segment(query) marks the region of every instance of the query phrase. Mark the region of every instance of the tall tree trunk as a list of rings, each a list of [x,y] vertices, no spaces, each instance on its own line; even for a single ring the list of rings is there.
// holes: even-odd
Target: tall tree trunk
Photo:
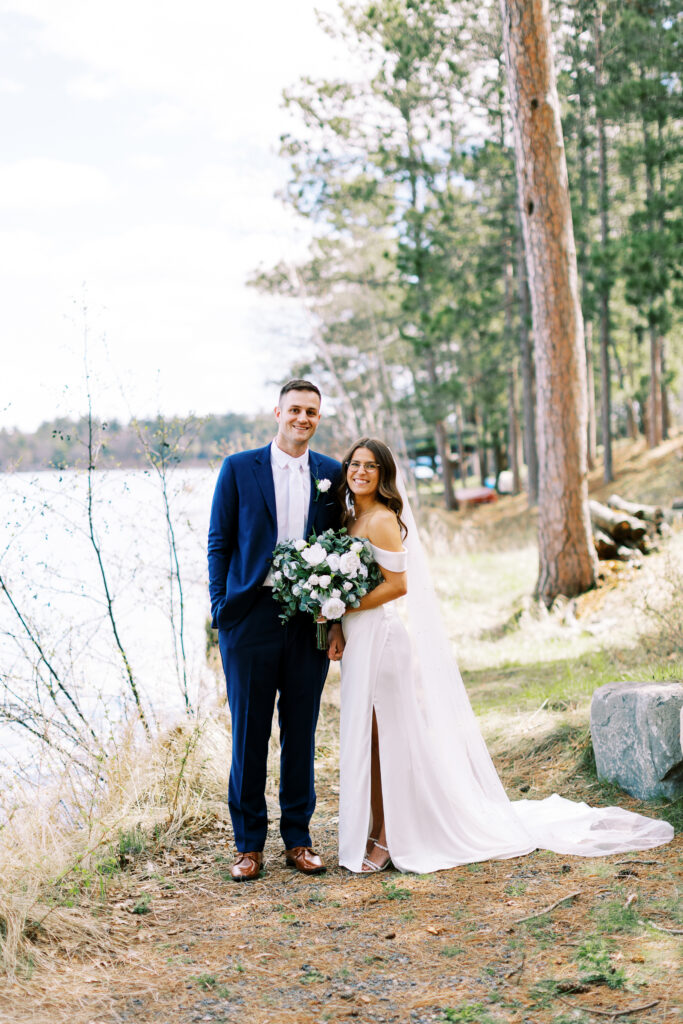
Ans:
[[[457,439],[459,462],[459,477],[464,487],[467,474],[467,458],[464,445],[463,431],[464,423],[464,410],[461,402],[456,405]]]
[[[445,509],[452,510],[457,509],[458,505],[455,497],[453,483],[453,467],[448,429],[444,419],[437,414],[433,424],[436,449],[441,461],[441,474],[444,490]],[[438,388],[438,382],[435,362],[433,353],[430,349],[425,356],[425,361],[432,395],[436,395]]]
[[[508,372],[508,460],[513,479],[512,484],[512,494],[518,494],[521,488],[520,464],[521,460],[519,423],[517,409],[517,359],[512,338],[513,332],[512,312],[513,296],[513,273],[512,262],[510,258],[506,258],[504,265],[504,306],[506,347],[510,352],[510,364]],[[507,246],[509,250],[510,241]]]
[[[664,340],[662,337],[660,348],[661,370],[661,392],[662,414],[662,439],[667,440],[669,436],[670,420],[670,412],[668,394],[666,386],[666,353],[664,344]]]
[[[485,486],[485,480],[487,476],[487,457],[484,434],[485,428],[482,424],[479,407],[475,404],[473,408],[473,419],[475,427],[476,450],[480,481],[481,487]]]
[[[445,506],[449,510],[457,510],[458,504],[454,493],[453,480],[453,465],[451,457],[451,450],[447,426],[444,420],[437,420],[434,424],[435,439],[437,451],[441,461],[441,473],[444,489]]]
[[[540,466],[539,513],[539,574],[536,593],[548,606],[558,594],[575,595],[594,585],[597,566],[587,505],[586,431],[587,427],[586,368],[576,260],[558,96],[551,50],[548,0],[501,0],[505,50],[515,141],[515,148],[532,306],[537,374],[538,445]]]
[[[600,112],[601,94],[603,87],[601,39],[602,33],[602,16],[599,8],[594,21],[595,63],[595,79],[597,103],[597,118],[599,202],[601,245],[603,257],[599,285],[600,354],[601,384],[601,435],[603,447],[603,478],[605,483],[613,480],[613,468],[611,434],[611,377],[609,352],[610,340],[610,283],[606,266],[609,241],[607,157],[605,125],[603,117]]]
[[[662,414],[662,342],[657,325],[657,320],[654,310],[654,301],[652,301],[649,317],[650,357],[650,391],[648,417],[648,443],[651,448],[661,443],[663,437]],[[642,114],[646,199],[648,214],[648,228],[652,237],[655,231],[654,208],[654,174],[651,155],[652,149],[646,114],[644,108]],[[639,68],[641,81],[646,78],[642,68]]]
[[[512,494],[518,494],[521,489],[521,478],[520,465],[521,461],[519,424],[517,410],[517,367],[516,362],[513,358],[513,362],[508,374],[508,456],[509,464],[512,474]]]
[[[593,325],[590,319],[584,319],[585,342],[587,375],[587,397],[588,415],[587,438],[587,464],[589,469],[594,469],[597,455],[597,431],[595,389],[595,379],[593,353]]]
[[[580,231],[577,247],[578,266],[581,285],[581,299],[586,353],[588,418],[587,437],[587,469],[592,470],[595,466],[597,450],[597,437],[593,351],[593,326],[589,306],[590,299],[589,288],[589,257],[586,231]],[[586,130],[586,97],[585,93],[586,79],[583,70],[579,67],[577,73],[579,128],[578,142],[579,156],[579,189],[583,216],[587,218],[590,208],[589,185],[589,177],[587,161],[588,141]]]
[[[656,326],[652,325],[649,330],[650,340],[650,392],[648,406],[648,445],[652,448],[660,444],[662,440],[662,384],[661,341]]]
[[[519,340],[521,362],[524,430],[524,452],[527,469],[527,489],[529,505],[534,507],[538,500],[538,466],[536,433],[533,354],[529,328],[530,322],[529,296],[520,209],[518,201],[517,217],[518,227],[516,243],[516,254],[520,333]]]

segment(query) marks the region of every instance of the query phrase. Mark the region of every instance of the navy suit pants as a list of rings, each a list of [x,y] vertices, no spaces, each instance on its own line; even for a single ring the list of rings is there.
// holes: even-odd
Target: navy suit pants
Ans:
[[[280,733],[280,831],[286,849],[311,845],[309,823],[315,807],[314,771],[315,733],[322,691],[329,666],[326,652],[317,650],[315,624],[310,616],[298,613],[285,625],[278,618],[280,609],[269,588],[262,588],[254,606],[247,616],[232,628],[219,631],[219,643],[226,680],[228,701],[232,720],[232,757],[228,798],[237,851],[261,851],[265,845],[268,823],[265,795],[268,747],[276,696]]]

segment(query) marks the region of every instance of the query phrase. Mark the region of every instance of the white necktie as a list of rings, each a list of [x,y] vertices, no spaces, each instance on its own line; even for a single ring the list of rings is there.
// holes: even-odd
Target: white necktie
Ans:
[[[303,472],[301,466],[289,464],[288,513],[289,539],[302,539],[305,528],[305,517],[303,477]]]

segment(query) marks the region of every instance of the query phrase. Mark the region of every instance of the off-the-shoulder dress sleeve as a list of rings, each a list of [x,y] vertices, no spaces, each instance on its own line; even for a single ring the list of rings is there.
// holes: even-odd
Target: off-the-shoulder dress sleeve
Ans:
[[[405,572],[407,568],[407,551],[403,550],[398,552],[388,551],[371,544],[372,549],[375,559],[381,567],[391,572]]]

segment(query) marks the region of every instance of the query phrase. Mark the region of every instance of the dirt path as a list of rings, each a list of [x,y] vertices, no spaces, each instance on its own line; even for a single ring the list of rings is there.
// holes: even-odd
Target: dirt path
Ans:
[[[89,940],[53,951],[48,965],[0,993],[0,1021],[14,1024],[80,1024],[234,1022],[310,1024],[351,1019],[372,1022],[474,1021],[536,1024],[604,1021],[631,1008],[650,1007],[616,1019],[662,1024],[680,1021],[681,961],[680,883],[683,846],[679,837],[671,846],[649,853],[587,861],[538,852],[522,859],[468,866],[427,876],[388,874],[358,878],[335,866],[336,828],[335,772],[329,766],[320,774],[315,839],[330,868],[325,876],[308,879],[285,867],[278,841],[267,845],[265,877],[253,883],[236,885],[226,876],[232,853],[228,827],[220,822],[168,849],[147,850],[128,872],[118,875],[98,910],[108,938],[94,945]],[[571,795],[596,800],[595,783],[575,777]],[[556,903],[548,914],[516,923]],[[504,775],[513,769],[501,762]],[[651,921],[664,932],[639,921]]]

